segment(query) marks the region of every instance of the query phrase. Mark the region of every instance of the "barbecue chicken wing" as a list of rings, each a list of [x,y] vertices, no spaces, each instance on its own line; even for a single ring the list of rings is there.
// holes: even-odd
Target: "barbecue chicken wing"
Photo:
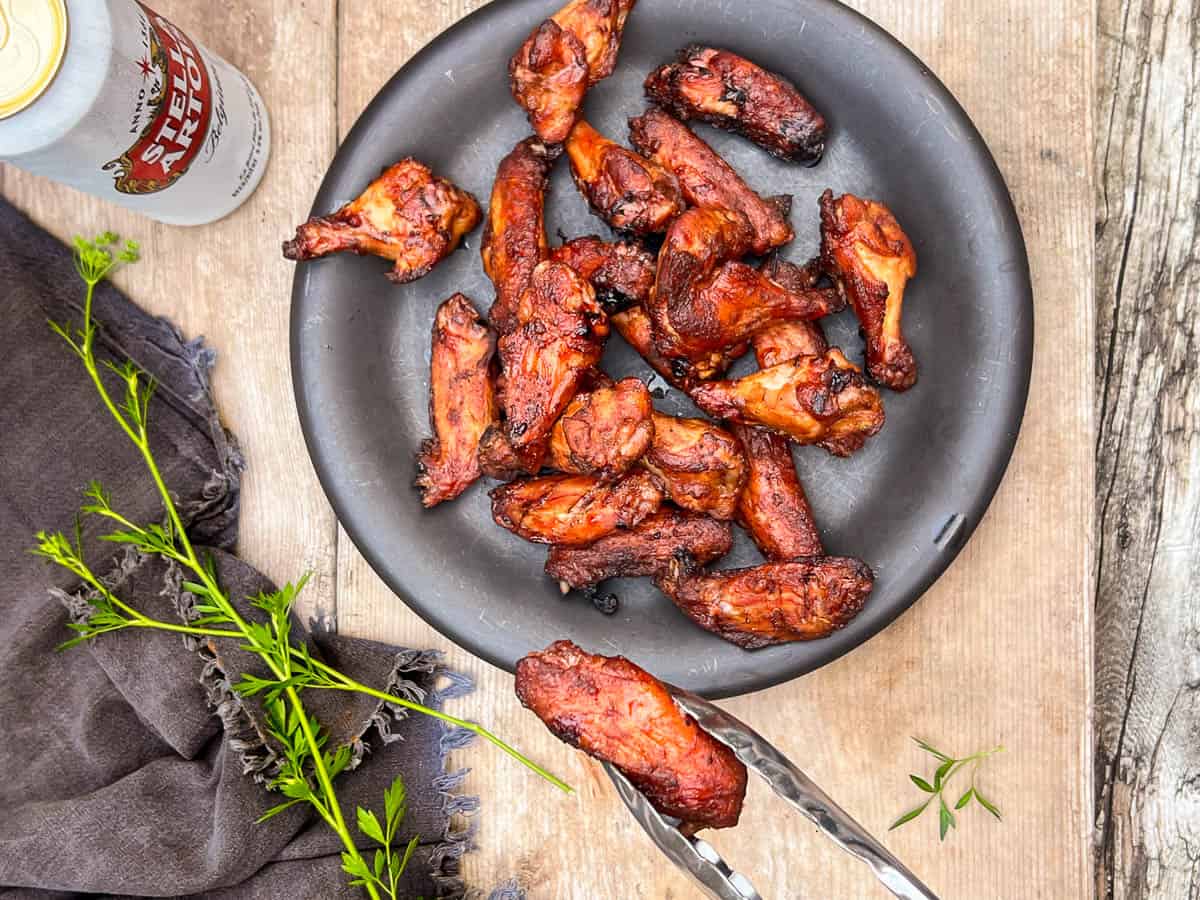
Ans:
[[[751,252],[760,255],[791,240],[795,235],[787,219],[791,198],[773,198],[766,200],[753,191],[723,159],[685,125],[661,109],[651,108],[642,115],[629,121],[631,142],[641,155],[656,162],[677,177],[686,202],[697,207],[737,210],[748,219],[752,232]]]
[[[576,184],[598,215],[615,230],[641,235],[664,231],[671,219],[683,212],[684,204],[678,183],[674,176],[661,167],[603,136],[581,118],[572,129],[565,146],[572,174]]]
[[[415,159],[407,158],[386,169],[360,196],[329,216],[314,217],[298,227],[295,238],[283,244],[283,257],[293,260],[308,260],[343,251],[380,256],[395,263],[386,276],[395,283],[409,282],[425,275],[457,246],[462,237],[476,227],[481,217],[479,206],[474,197],[447,180],[433,175],[429,168]]]
[[[591,286],[567,265],[547,261],[538,265],[516,308],[516,329],[499,337],[498,348],[502,366],[501,405],[505,415],[505,434],[523,468],[532,474],[540,469],[546,453],[551,429],[592,367],[599,363],[608,329],[606,316],[596,301]]]
[[[669,416],[655,412],[654,417],[654,436],[649,449],[642,459],[642,465],[654,475],[669,498],[682,508],[724,520],[733,519],[736,513],[739,497],[745,484],[747,465],[741,446],[732,434],[706,420]]]
[[[789,81],[728,50],[692,45],[678,52],[675,62],[663,65],[649,75],[644,85],[647,96],[681,120],[695,119],[743,135],[776,156],[812,165],[823,155],[827,128],[825,120]]]
[[[589,392],[576,395],[554,426],[551,435],[548,463],[551,467],[567,473],[593,475],[609,480],[622,474],[644,455],[653,437],[653,408],[650,394],[645,384],[637,378],[626,378],[611,386],[603,386]]]
[[[528,285],[535,266],[547,257],[547,242],[544,223],[545,192],[550,170],[557,155],[532,136],[521,141],[500,163],[493,186],[481,246],[482,267],[495,286],[496,297],[489,314],[490,321],[502,335],[516,328],[516,305]]]
[[[429,507],[458,496],[481,474],[478,451],[482,434],[497,421],[498,411],[490,372],[495,348],[495,336],[482,321],[470,301],[463,294],[456,294],[442,303],[435,314],[432,337],[430,396],[430,418],[436,437],[424,442],[418,458],[417,486],[422,490],[422,505]]]
[[[573,0],[538,26],[509,60],[510,90],[518,104],[523,107],[536,134],[546,143],[562,143],[566,138],[578,117],[586,89],[613,72],[625,22],[636,0]]]
[[[634,348],[654,370],[672,385],[686,392],[701,379],[696,366],[682,358],[668,358],[659,351],[654,340],[651,320],[642,305],[633,305],[611,316],[610,321],[626,342]],[[720,376],[747,348],[743,346],[737,346],[720,355],[706,357],[705,367],[711,376]]]
[[[830,273],[838,278],[856,313],[866,339],[866,370],[875,381],[896,391],[912,388],[917,379],[917,363],[902,333],[901,318],[905,284],[916,274],[916,256],[910,241],[890,211],[882,204],[847,194],[835,199],[831,191],[826,190],[820,199],[823,264]]]
[[[822,356],[829,348],[819,323],[814,321],[794,320],[771,324],[754,333],[751,342],[760,368],[767,368],[785,362],[789,362],[800,356]]]
[[[648,298],[654,282],[656,261],[654,256],[639,244],[627,241],[606,242],[595,236],[585,236],[572,239],[550,251],[550,259],[569,265],[593,286],[598,300],[608,309],[620,309],[632,303],[643,303]]]
[[[592,476],[554,475],[515,481],[491,490],[493,518],[498,524],[528,541],[566,546],[583,546],[602,538],[619,528],[635,526],[658,509],[662,500],[662,493],[651,476],[638,470],[613,483]]]
[[[838,456],[847,456],[880,430],[884,421],[884,411],[878,391],[868,384],[860,371],[835,348],[820,357],[805,356],[767,368],[737,380],[707,382],[696,385],[691,392],[692,398],[700,408],[713,417],[746,424],[760,424],[787,436],[801,444],[815,444]]]
[[[545,650],[528,655],[517,663],[515,689],[520,702],[535,713],[556,737],[598,759],[613,763],[661,814],[682,819],[681,830],[691,834],[703,828],[722,828],[737,825],[746,791],[747,770],[728,747],[698,727],[695,720],[680,711],[662,683],[623,657],[608,658],[587,653],[568,641],[559,641]]]
[[[478,458],[481,472],[491,478],[503,481],[508,481],[516,477],[524,471],[523,467],[505,433],[502,424],[496,423],[485,430],[480,440],[478,451]]]
[[[762,428],[748,425],[733,425],[732,431],[741,443],[748,463],[748,476],[738,504],[738,521],[748,532],[762,553],[770,560],[789,560],[799,557],[824,556],[824,551],[811,509],[797,475],[788,439]]]
[[[822,557],[764,564],[755,567],[708,573],[690,569],[676,560],[668,573],[655,579],[657,586],[690,618],[700,626],[745,649],[755,649],[769,645],[824,637],[846,625],[860,612],[873,585],[873,572],[860,560],[837,557]]]
[[[664,506],[633,528],[617,531],[585,547],[552,547],[544,570],[566,588],[587,589],[609,578],[659,575],[667,571],[671,561],[682,553],[698,565],[714,561],[728,552],[732,544],[732,532],[729,524],[704,515]]]

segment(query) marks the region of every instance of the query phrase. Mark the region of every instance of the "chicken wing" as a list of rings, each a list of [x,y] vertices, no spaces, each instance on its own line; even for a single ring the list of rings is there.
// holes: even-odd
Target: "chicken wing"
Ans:
[[[645,360],[649,365],[671,384],[683,391],[688,391],[700,378],[695,366],[683,358],[670,359],[661,353],[655,344],[650,319],[642,305],[632,305],[611,316],[610,322],[622,336]],[[714,375],[721,375],[748,348],[738,345],[719,357],[709,356],[706,360],[708,370]]]
[[[478,458],[481,472],[491,478],[503,481],[509,481],[523,472],[523,467],[505,433],[502,425],[496,422],[485,430],[480,440],[478,451]]]
[[[596,301],[592,288],[570,266],[548,261],[538,264],[516,308],[517,329],[500,337],[497,345],[502,366],[501,405],[505,415],[505,434],[524,469],[533,474],[540,469],[547,450],[551,428],[575,394],[584,376],[599,362],[608,332],[607,317]]]
[[[653,417],[654,435],[650,448],[642,459],[642,465],[654,475],[668,497],[682,508],[724,520],[733,519],[736,513],[739,497],[746,480],[747,466],[740,444],[730,433],[706,420],[669,416],[655,412]]]
[[[633,377],[624,379],[612,386],[603,386],[589,392],[576,395],[554,426],[551,435],[548,463],[551,467],[567,473],[594,475],[609,480],[623,474],[647,451],[653,436],[653,408],[649,391],[642,381]]]
[[[663,495],[652,477],[638,470],[613,483],[592,476],[552,475],[516,481],[494,488],[491,492],[493,518],[499,525],[529,541],[566,546],[583,546],[604,537],[619,528],[635,526],[659,508]]]
[[[723,159],[685,125],[661,109],[651,108],[642,115],[629,121],[631,142],[641,155],[656,162],[676,176],[686,201],[693,206],[734,210],[742,213],[750,223],[752,231],[751,252],[760,255],[791,240],[795,235],[787,219],[791,197],[764,199],[754,192]]]
[[[791,82],[730,51],[692,44],[679,52],[675,62],[662,65],[647,77],[644,87],[649,98],[682,120],[695,119],[743,135],[776,156],[812,165],[820,159],[824,151],[827,127],[825,120]]]
[[[656,584],[693,622],[744,649],[755,649],[773,644],[822,638],[843,627],[861,611],[875,579],[869,567],[857,559],[838,557],[821,557],[768,563],[753,567],[709,573],[689,568],[678,560],[673,562],[668,573],[655,579]]]
[[[902,334],[901,319],[904,292],[907,281],[916,274],[916,256],[910,241],[890,211],[882,204],[847,194],[835,199],[831,190],[826,190],[820,198],[823,263],[829,273],[839,279],[859,320],[866,339],[866,369],[872,379],[898,392],[912,388],[917,379],[917,365],[910,347]]]
[[[409,282],[425,275],[457,246],[461,238],[479,224],[481,212],[474,196],[444,178],[436,177],[425,164],[407,157],[385,170],[360,196],[329,216],[314,217],[298,227],[295,238],[283,244],[283,257],[293,260],[308,260],[343,251],[380,256],[395,263],[386,276],[395,283]]]
[[[838,349],[834,348],[821,357],[805,356],[767,368],[737,380],[705,382],[694,386],[690,396],[700,408],[716,418],[747,424],[760,424],[789,437],[801,444],[815,444],[838,456],[847,456],[880,430],[884,421],[884,411],[878,391],[869,385],[858,368],[847,360]]]
[[[738,823],[746,789],[747,771],[732,750],[700,728],[692,718],[680,711],[661,682],[623,657],[606,657],[588,654],[569,641],[559,641],[545,650],[526,656],[517,663],[515,689],[522,704],[534,712],[556,737],[598,759],[614,764],[661,814],[682,819],[681,830],[691,834],[703,828],[730,828]]]
[[[496,296],[488,317],[500,334],[506,334],[516,327],[516,305],[528,285],[535,266],[547,257],[547,241],[544,223],[545,192],[550,170],[557,155],[534,137],[521,140],[500,163],[493,186],[481,246],[483,268],[495,287]]]
[[[551,549],[545,567],[546,574],[559,581],[564,588],[587,589],[609,578],[659,575],[666,572],[672,559],[683,554],[699,565],[721,558],[732,546],[732,532],[729,524],[704,515],[664,506],[633,528],[617,531],[585,547],[572,548],[555,546]]]
[[[761,369],[804,356],[822,356],[828,348],[823,330],[817,321],[797,319],[792,321],[773,323],[755,332],[751,342]],[[784,259],[777,254],[771,254],[759,268],[763,273],[789,290],[799,292],[817,287],[824,275],[819,257],[801,266]]]
[[[510,86],[514,98],[526,111],[534,131],[546,143],[560,143],[566,139],[578,116],[586,89],[613,72],[626,19],[636,0],[573,0],[538,26],[512,57],[509,64]]]
[[[797,475],[788,440],[766,429],[748,425],[734,425],[731,429],[741,443],[748,465],[748,477],[738,503],[738,521],[748,532],[762,553],[770,560],[789,560],[799,557],[824,556],[824,551],[811,509]]]
[[[653,286],[655,275],[655,256],[637,243],[628,241],[606,242],[593,234],[573,239],[550,251],[550,259],[569,265],[593,286],[598,300],[609,309],[620,309],[632,303],[643,303],[648,297]]]
[[[481,474],[477,450],[482,435],[497,419],[498,411],[490,372],[495,348],[495,336],[481,319],[470,301],[463,294],[455,294],[440,305],[434,317],[431,360],[430,419],[436,436],[424,442],[418,458],[417,486],[422,490],[422,503],[427,508],[458,496]]]
[[[671,219],[683,212],[684,205],[679,186],[674,176],[655,163],[603,136],[581,118],[570,132],[565,147],[575,183],[599,216],[615,230],[641,235],[664,231]]]

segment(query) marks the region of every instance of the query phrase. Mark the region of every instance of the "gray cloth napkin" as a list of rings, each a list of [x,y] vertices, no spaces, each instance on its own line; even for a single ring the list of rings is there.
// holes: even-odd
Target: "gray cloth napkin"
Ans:
[[[237,697],[228,687],[259,661],[225,641],[211,647],[158,631],[125,630],[59,653],[69,616],[83,611],[74,578],[28,553],[37,529],[72,531],[83,488],[96,477],[134,521],[159,521],[163,512],[139,459],[103,409],[79,362],[47,326],[47,320],[80,321],[82,292],[68,249],[0,197],[0,666],[0,897],[57,898],[83,894],[225,898],[332,898],[364,896],[340,872],[339,840],[301,806],[256,826],[255,818],[283,798],[263,788],[277,757],[255,722],[256,706]],[[237,531],[240,455],[214,410],[207,379],[213,356],[198,343],[185,343],[170,323],[148,316],[106,282],[95,293],[101,355],[131,358],[160,382],[150,414],[155,452],[195,541],[211,548],[230,595],[243,598],[271,587],[263,576],[231,554]],[[358,767],[336,783],[349,822],[358,803],[381,812],[383,789],[399,773],[408,787],[409,811],[399,838],[421,835],[420,849],[407,870],[404,897],[461,897],[458,863],[469,836],[454,814],[474,812],[476,800],[456,794],[462,772],[445,773],[445,754],[471,735],[356,695],[311,691],[305,700],[331,731],[331,742],[351,744]],[[436,655],[325,634],[310,634],[313,651],[362,682],[434,705],[471,687],[465,678],[444,668]],[[88,562],[126,601],[161,619],[187,614],[189,600],[174,566],[97,540],[101,524],[84,523]]]

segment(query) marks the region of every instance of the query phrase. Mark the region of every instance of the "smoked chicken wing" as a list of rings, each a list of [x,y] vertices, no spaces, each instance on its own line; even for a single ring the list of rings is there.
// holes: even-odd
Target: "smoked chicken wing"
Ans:
[[[763,425],[802,444],[815,444],[838,456],[847,456],[880,430],[884,421],[884,411],[878,391],[866,383],[861,371],[834,348],[821,357],[803,356],[735,380],[706,382],[696,385],[691,392],[692,398],[700,408],[713,417],[739,423]]]
[[[682,820],[681,830],[691,834],[703,828],[733,827],[739,820],[747,783],[747,770],[730,748],[701,729],[691,717],[680,711],[662,683],[623,657],[606,657],[588,654],[569,641],[559,641],[545,650],[529,654],[517,663],[515,689],[522,704],[534,712],[560,740],[618,768],[661,814]]]
[[[551,467],[567,473],[593,475],[609,480],[621,475],[643,456],[650,445],[654,431],[652,419],[653,407],[649,391],[643,381],[630,377],[622,380],[611,386],[602,386],[592,391],[576,395],[554,426],[551,435],[548,463]]]
[[[575,183],[599,216],[613,229],[639,236],[664,231],[671,219],[683,212],[684,205],[679,186],[674,176],[655,163],[603,136],[581,118],[572,129],[565,146]]]
[[[798,356],[821,356],[829,348],[823,331],[818,321],[798,319],[768,325],[755,332],[751,341],[760,368],[765,368],[794,359]],[[824,275],[819,257],[800,267],[774,253],[760,266],[760,270],[774,281],[795,292],[800,292],[817,287]]]
[[[732,547],[731,525],[704,515],[664,506],[634,527],[617,531],[585,547],[552,547],[545,568],[547,574],[567,587],[579,589],[589,588],[609,578],[659,575],[666,572],[672,560],[683,553],[696,564],[705,564],[721,557]]]
[[[422,490],[422,504],[428,508],[457,496],[480,476],[478,449],[482,434],[497,421],[498,412],[491,375],[496,337],[481,319],[470,301],[463,294],[455,294],[439,306],[433,323],[430,393],[430,419],[436,436],[424,442],[418,458],[417,486]]]
[[[873,574],[868,566],[856,559],[837,557],[820,557],[768,563],[753,567],[708,573],[690,568],[678,560],[673,562],[668,573],[655,579],[656,584],[693,622],[744,649],[755,649],[773,644],[822,638],[843,627],[860,612],[873,585]]]
[[[631,142],[641,155],[656,162],[677,177],[686,202],[697,207],[737,210],[750,222],[752,237],[750,251],[760,255],[791,240],[794,233],[787,219],[791,198],[773,198],[766,200],[753,191],[723,159],[685,125],[661,109],[651,108],[642,115],[629,121]]]
[[[429,168],[415,159],[407,158],[386,169],[360,196],[329,216],[314,217],[298,227],[295,238],[283,244],[283,257],[293,260],[308,260],[343,251],[380,256],[395,263],[386,276],[395,283],[409,282],[425,275],[457,246],[461,238],[479,224],[481,213],[475,198],[446,179],[434,176]]]
[[[745,483],[747,466],[741,446],[735,437],[720,427],[703,419],[681,418],[656,413],[654,417],[654,436],[649,449],[641,461],[643,466],[654,475],[669,498],[682,508],[724,520],[732,519],[736,514],[739,496]]]
[[[669,383],[686,392],[701,379],[695,365],[682,358],[669,358],[660,352],[655,344],[651,320],[642,305],[632,305],[609,317],[611,324],[632,347],[642,356],[645,361]],[[709,355],[705,360],[705,367],[711,377],[721,375],[748,348],[739,345],[718,356]]]
[[[548,446],[550,431],[592,367],[599,362],[608,332],[607,317],[596,301],[592,287],[570,267],[549,261],[538,264],[516,308],[517,327],[497,341],[502,368],[501,404],[505,417],[505,434],[524,470],[534,474],[541,468]]]
[[[632,303],[643,303],[649,296],[655,277],[655,257],[639,244],[631,241],[606,242],[595,236],[590,235],[572,239],[550,251],[550,259],[569,265],[593,286],[598,300],[610,309],[620,309]]]
[[[589,544],[623,527],[633,527],[657,510],[662,502],[662,493],[651,476],[638,470],[614,482],[607,482],[593,476],[553,475],[514,481],[491,490],[493,519],[500,525],[528,541],[566,546],[581,546]]]
[[[882,204],[847,194],[835,199],[831,190],[826,190],[820,199],[823,264],[830,274],[838,278],[859,320],[866,339],[866,370],[873,380],[896,391],[905,391],[917,381],[917,365],[911,349],[902,333],[901,318],[906,282],[916,274],[916,256],[910,241],[890,211]]]
[[[549,150],[534,137],[521,140],[500,163],[493,186],[481,246],[483,268],[495,287],[496,297],[489,313],[490,322],[503,335],[516,328],[516,307],[521,295],[528,286],[534,268],[547,257],[547,242],[544,223],[545,192],[551,167],[557,154]]]
[[[789,560],[799,557],[824,556],[824,551],[811,509],[797,475],[789,443],[786,438],[758,426],[734,425],[732,431],[741,443],[748,463],[748,477],[738,503],[738,521],[748,532],[762,553],[770,560]]]
[[[675,62],[663,65],[649,75],[644,85],[647,96],[682,120],[695,119],[745,136],[776,156],[813,165],[823,154],[827,129],[825,120],[789,81],[730,51],[692,44],[679,52]]]
[[[636,0],[573,0],[535,28],[509,62],[510,87],[514,98],[525,109],[535,133],[546,143],[562,143],[566,138],[578,117],[586,89],[613,72],[626,19]]]

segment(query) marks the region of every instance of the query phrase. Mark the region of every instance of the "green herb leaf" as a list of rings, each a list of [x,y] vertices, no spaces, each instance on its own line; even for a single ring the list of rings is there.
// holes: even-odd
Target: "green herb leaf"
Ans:
[[[979,789],[974,789],[974,795],[979,804],[990,813],[998,820],[1003,820],[1000,811],[977,790]]]
[[[974,788],[969,788],[959,799],[955,804],[954,808],[959,811],[968,804],[974,794]]]
[[[933,785],[936,790],[940,790],[942,786],[942,781],[956,761],[952,759],[948,759],[938,767],[935,773]]]
[[[919,738],[913,737],[913,741],[924,750],[939,759],[944,761],[952,758],[938,750]]]
[[[924,779],[914,774],[910,774],[910,779],[918,788],[927,793],[935,793],[935,789]]]
[[[950,827],[955,827],[954,817],[943,800],[939,796],[939,820],[940,838],[943,842]]]
[[[357,822],[359,830],[366,836],[381,844],[385,844],[384,835],[379,822],[374,813],[361,807],[357,807]]]
[[[890,825],[888,831],[893,830],[903,825],[919,816],[925,809],[930,801],[925,801],[927,802],[903,814],[894,822]]]

